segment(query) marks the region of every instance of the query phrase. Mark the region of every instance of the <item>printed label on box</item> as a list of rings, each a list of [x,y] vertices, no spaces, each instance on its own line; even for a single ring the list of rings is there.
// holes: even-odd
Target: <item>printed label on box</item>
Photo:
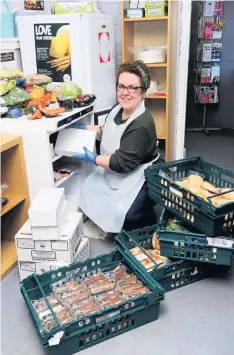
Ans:
[[[153,15],[151,14],[158,14],[156,15],[161,14],[162,14],[162,8],[147,8],[147,14]]]
[[[51,248],[51,245],[49,241],[35,241],[35,249],[38,250],[46,250]]]
[[[51,244],[51,250],[55,250],[68,251],[68,242],[66,241],[52,241]]]
[[[56,252],[48,251],[37,251],[33,250],[31,253],[33,261],[34,260],[41,260],[39,259],[48,260],[56,260]]]
[[[35,247],[34,241],[32,239],[28,238],[29,239],[21,238],[17,238],[17,247],[23,249],[34,249]]]
[[[20,262],[20,269],[25,271],[34,272],[36,271],[36,267],[35,263],[31,262]]]

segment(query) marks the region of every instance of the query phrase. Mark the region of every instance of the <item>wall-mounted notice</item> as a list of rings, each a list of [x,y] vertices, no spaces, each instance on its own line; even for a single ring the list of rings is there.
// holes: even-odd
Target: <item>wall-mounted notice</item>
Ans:
[[[37,70],[37,74],[44,74],[50,76],[54,82],[64,82],[63,78],[66,73],[71,77],[71,68],[70,45],[70,25],[66,23],[47,23],[45,24],[34,24],[34,33],[36,54]]]

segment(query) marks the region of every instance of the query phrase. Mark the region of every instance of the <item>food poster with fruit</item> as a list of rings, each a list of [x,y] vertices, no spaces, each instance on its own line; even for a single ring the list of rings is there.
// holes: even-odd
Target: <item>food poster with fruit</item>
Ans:
[[[39,1],[33,0],[35,1],[29,1],[25,0],[24,3],[24,9],[27,11],[44,11],[44,1]]]
[[[44,74],[50,76],[54,82],[64,82],[64,75],[67,74],[71,77],[71,68],[70,45],[70,25],[66,23],[54,23],[50,24],[46,23],[47,24],[35,24],[34,27],[35,44],[36,54],[37,74]]]

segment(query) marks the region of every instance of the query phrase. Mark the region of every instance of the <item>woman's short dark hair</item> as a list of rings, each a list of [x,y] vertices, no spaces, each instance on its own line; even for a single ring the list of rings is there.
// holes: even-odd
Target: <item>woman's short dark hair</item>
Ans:
[[[136,75],[140,78],[141,82],[141,86],[143,91],[146,92],[150,85],[150,83],[151,79],[149,70],[146,64],[145,65],[143,61],[129,61],[131,62],[126,62],[120,65],[118,69],[116,81],[116,86],[118,83],[120,74],[124,73],[125,72],[132,73]]]

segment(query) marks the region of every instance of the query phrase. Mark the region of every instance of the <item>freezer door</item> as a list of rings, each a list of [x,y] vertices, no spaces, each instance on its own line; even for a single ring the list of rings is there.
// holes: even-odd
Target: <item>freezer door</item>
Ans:
[[[110,107],[116,103],[115,78],[115,54],[114,31],[114,20],[113,16],[100,14],[95,16],[90,15],[86,16],[82,16],[83,37],[85,38],[84,45],[84,55],[83,60],[85,76],[85,85],[84,90],[88,93],[93,93],[97,96],[96,109],[99,110]]]

